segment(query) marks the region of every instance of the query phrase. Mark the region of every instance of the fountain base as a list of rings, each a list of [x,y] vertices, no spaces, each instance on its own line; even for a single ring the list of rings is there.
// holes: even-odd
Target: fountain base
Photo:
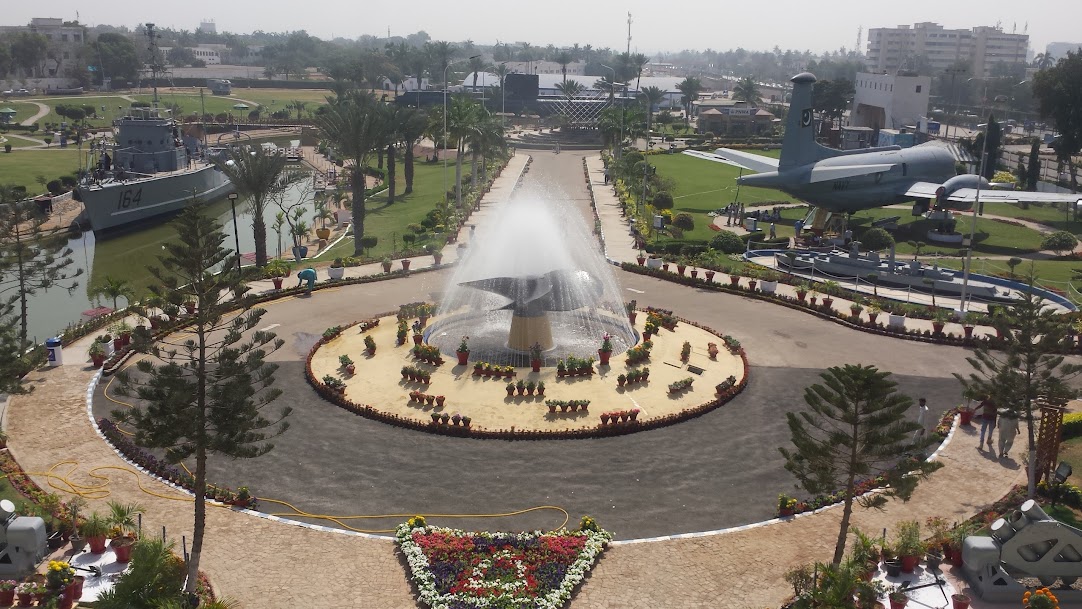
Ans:
[[[553,348],[554,344],[551,327],[548,315],[525,316],[513,314],[508,339],[508,347],[513,350],[524,352],[528,352],[533,344],[540,344],[543,351],[547,351]]]

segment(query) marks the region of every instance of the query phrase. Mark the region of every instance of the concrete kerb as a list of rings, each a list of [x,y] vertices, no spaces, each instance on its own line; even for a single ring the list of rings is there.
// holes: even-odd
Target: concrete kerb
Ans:
[[[840,502],[809,511],[787,517],[781,517],[750,524],[716,530],[639,539],[612,541],[610,545],[617,546],[659,542],[717,536],[741,532],[779,523],[789,522],[795,519],[812,516],[844,505]],[[955,415],[953,424],[948,434],[936,449],[924,460],[928,462],[938,460],[940,453],[948,446],[960,424],[960,415]],[[883,489],[874,489],[862,495],[862,497],[883,492]]]

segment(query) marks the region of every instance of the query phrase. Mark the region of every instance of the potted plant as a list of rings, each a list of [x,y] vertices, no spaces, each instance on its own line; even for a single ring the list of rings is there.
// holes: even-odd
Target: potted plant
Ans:
[[[533,372],[540,372],[540,367],[542,363],[542,347],[539,342],[535,342],[529,349],[530,350],[531,368]]]
[[[283,260],[276,259],[269,262],[264,269],[264,274],[271,279],[275,289],[278,290],[282,289],[283,278],[289,275],[290,269],[289,264]]]
[[[625,303],[625,309],[627,313],[629,322],[632,325],[634,325],[636,320],[637,314],[637,302],[635,299]]]
[[[974,328],[981,316],[975,312],[971,311],[965,314],[962,320],[965,339],[971,339]]]
[[[902,562],[902,571],[906,573],[912,573],[924,551],[924,546],[921,540],[919,523],[915,520],[906,520],[898,523],[896,527],[896,535],[895,548]]]
[[[937,335],[942,335],[945,324],[950,318],[950,314],[947,310],[937,308],[933,314],[932,319],[933,332]]]
[[[624,374],[619,374],[617,378],[618,386],[623,387],[624,385],[627,381],[627,376]]]
[[[18,598],[18,606],[23,607],[30,607],[33,601],[33,597],[36,591],[37,587],[33,582],[23,582],[17,586],[15,590]]]
[[[111,325],[110,330],[114,336],[114,349],[118,350],[122,347],[130,344],[132,328],[126,321],[122,320]]]
[[[0,605],[5,606],[10,606],[14,604],[15,592],[18,582],[11,580],[0,581]]]
[[[636,258],[637,262],[640,267],[645,265],[646,259],[645,253],[641,250],[640,250]]]
[[[351,375],[355,373],[355,363],[347,354],[343,354],[339,356],[339,361],[342,367]]]
[[[536,389],[538,397],[539,396],[544,396],[545,390],[545,385],[544,381],[539,381],[538,380]]]
[[[906,593],[899,588],[894,588],[889,595],[889,600],[891,609],[905,609],[909,599]]]
[[[785,493],[780,493],[778,497],[778,516],[783,517],[791,516],[794,514],[794,510],[797,504],[797,499],[794,498]]]
[[[341,280],[344,275],[344,266],[342,257],[336,257],[328,269],[328,275],[331,280]]]
[[[772,271],[764,271],[761,276],[760,290],[765,294],[775,294],[779,278],[778,274]]]
[[[309,233],[309,228],[307,224],[304,220],[299,219],[291,226],[291,232],[293,236],[294,244],[292,251],[297,262],[304,260],[307,256],[308,252],[308,247],[302,244],[302,239]]]
[[[464,366],[467,364],[470,351],[468,347],[468,336],[462,336],[459,346],[456,350],[456,354],[458,359],[458,365]]]
[[[364,343],[367,351],[370,356],[375,355],[376,351],[376,344],[373,337],[370,335],[366,335],[364,339]]]
[[[91,345],[88,351],[88,353],[92,361],[94,368],[101,368],[103,365],[106,357],[105,352],[105,348],[103,344],[95,340]]]
[[[710,342],[708,344],[708,355],[711,360],[716,360],[719,353],[719,349],[716,343]]]
[[[104,553],[106,545],[106,538],[110,529],[110,525],[107,519],[97,512],[92,512],[81,525],[80,530],[82,537],[86,539],[91,553],[98,554]]]
[[[868,305],[868,317],[870,323],[875,324],[877,319],[878,315],[883,311],[882,306],[877,300],[871,300]]]
[[[611,335],[606,332],[603,336],[603,341],[598,351],[598,353],[600,360],[600,365],[608,366],[610,357],[613,350],[613,346],[611,340]]]
[[[382,266],[384,273],[391,273],[391,265],[392,263],[390,257],[384,257],[381,261]]]
[[[536,384],[532,379],[526,383],[526,394],[532,396],[536,388]]]
[[[968,609],[972,599],[964,593],[959,592],[952,594],[952,603],[953,609]]]
[[[823,307],[829,311],[832,308],[833,300],[832,296],[836,294],[840,291],[840,284],[834,281],[825,281],[820,286],[824,296],[822,300]]]
[[[859,322],[860,314],[863,310],[862,300],[858,297],[855,297],[853,302],[849,306],[853,320]]]
[[[110,545],[116,555],[117,562],[126,563],[130,560],[132,548],[136,540],[135,533],[137,525],[136,518],[145,510],[137,504],[122,504],[111,500],[108,505],[111,513],[107,519],[108,524],[114,529]]]
[[[566,364],[563,358],[559,358],[557,362],[557,371],[558,377],[563,378],[566,374],[567,369]]]
[[[803,303],[806,299],[807,295],[809,291],[809,285],[805,282],[801,282],[796,288],[796,294],[799,302]]]
[[[442,249],[437,246],[429,245],[425,249],[433,256],[434,265],[439,266],[441,263],[443,256]]]
[[[521,379],[517,381],[516,388],[517,395],[522,395],[525,393],[525,389],[526,385],[524,380]]]
[[[409,258],[404,258],[400,261],[403,272],[404,271],[408,271],[410,269],[410,265],[411,261]]]

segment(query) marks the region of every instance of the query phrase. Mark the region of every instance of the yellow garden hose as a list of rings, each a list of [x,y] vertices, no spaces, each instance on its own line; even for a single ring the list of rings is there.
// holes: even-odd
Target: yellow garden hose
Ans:
[[[537,511],[548,510],[557,511],[563,515],[563,520],[555,529],[563,528],[571,518],[566,510],[558,506],[544,505],[503,513],[477,514],[437,514],[415,513],[371,515],[329,515],[308,513],[285,501],[259,497],[260,502],[277,504],[289,508],[292,512],[272,513],[270,515],[283,518],[300,518],[329,521],[346,530],[359,533],[393,533],[395,529],[361,529],[349,525],[342,521],[387,519],[394,518],[405,519],[418,515],[430,518],[462,519],[469,518],[507,518]],[[90,486],[77,485],[66,479],[79,467],[76,461],[64,461],[55,465],[46,473],[37,475],[48,477],[50,486],[57,490],[68,492],[89,499],[100,499],[109,495],[108,478],[96,473],[100,470],[111,469],[129,473],[139,477],[140,472],[130,468],[115,466],[104,466],[95,468],[89,472],[90,477],[102,480],[101,484]],[[152,496],[179,501],[194,501],[192,497],[185,496],[181,497],[164,495],[144,487],[140,478],[138,482],[140,490]],[[104,397],[113,403],[131,408],[132,404],[114,398],[109,395],[109,389],[116,376],[112,376],[103,391]],[[73,465],[64,475],[58,475],[52,472],[61,465]],[[188,475],[193,475],[184,463],[179,464]],[[58,487],[54,481],[59,479],[67,488]],[[116,427],[118,431],[129,436],[134,434]],[[125,366],[125,370],[136,362],[132,361]]]

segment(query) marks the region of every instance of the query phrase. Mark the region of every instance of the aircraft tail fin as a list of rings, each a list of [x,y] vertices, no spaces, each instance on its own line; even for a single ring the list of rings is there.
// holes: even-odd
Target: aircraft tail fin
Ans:
[[[838,151],[820,145],[815,140],[814,112],[812,108],[812,90],[816,79],[813,74],[806,72],[794,76],[791,80],[793,87],[780,158],[779,169],[783,170],[811,163],[834,156]]]

